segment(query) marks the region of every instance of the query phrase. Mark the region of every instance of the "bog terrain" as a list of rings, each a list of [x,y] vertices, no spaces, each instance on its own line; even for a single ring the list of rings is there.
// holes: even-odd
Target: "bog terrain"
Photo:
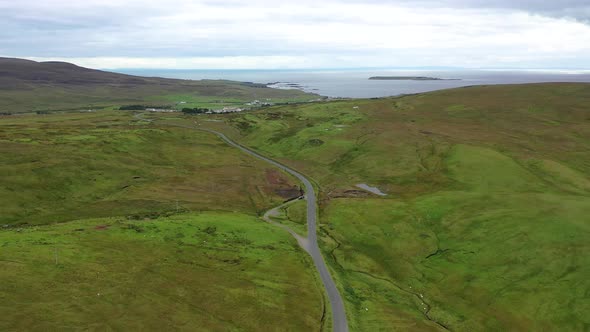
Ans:
[[[305,175],[315,185],[318,198],[318,245],[344,302],[350,331],[499,331],[583,331],[589,329],[590,255],[590,84],[574,83],[480,86],[389,98],[308,102],[318,96],[227,81],[186,81],[136,77],[93,71],[65,64],[22,63],[29,71],[16,71],[14,62],[0,67],[0,113],[13,114],[0,116],[0,330],[75,330],[84,325],[93,330],[150,330],[271,331],[332,330],[332,314],[327,296],[311,258],[285,230],[261,219],[265,212],[299,196],[301,183],[290,175],[225,143],[204,128],[221,132],[234,141]],[[117,110],[130,104],[168,104],[178,110],[180,100],[192,107],[230,107],[268,98],[279,104],[231,114],[186,114]],[[306,201],[298,200],[280,209],[273,219],[306,236]]]

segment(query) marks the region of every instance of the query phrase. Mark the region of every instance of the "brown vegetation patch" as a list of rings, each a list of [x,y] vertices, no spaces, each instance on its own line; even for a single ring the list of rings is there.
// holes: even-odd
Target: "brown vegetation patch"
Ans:
[[[276,189],[274,192],[279,196],[283,198],[290,199],[298,197],[302,195],[303,194],[301,190],[298,186],[293,186],[289,188],[284,188]]]
[[[281,197],[286,199],[290,199],[298,197],[303,194],[300,187],[291,183],[285,174],[275,169],[266,169],[265,172],[266,181],[270,186],[275,194]]]
[[[358,190],[352,189],[350,190],[336,190],[329,193],[329,197],[332,198],[363,198],[368,197],[371,195],[367,192],[362,190]]]
[[[265,176],[268,183],[272,185],[284,185],[288,184],[288,182],[284,175],[279,171],[275,169],[266,169],[265,172]]]

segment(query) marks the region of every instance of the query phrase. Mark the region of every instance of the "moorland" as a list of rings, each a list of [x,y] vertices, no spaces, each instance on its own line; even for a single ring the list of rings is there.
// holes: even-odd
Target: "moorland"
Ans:
[[[264,212],[299,194],[299,183],[292,177],[223,143],[216,135],[194,129],[207,128],[222,132],[237,142],[298,171],[313,181],[319,197],[318,234],[320,248],[344,300],[351,331],[407,330],[412,331],[548,330],[581,331],[588,329],[589,262],[590,187],[590,83],[553,83],[543,84],[480,86],[381,99],[327,101],[267,107],[237,114],[214,115],[105,110],[89,113],[26,114],[0,117],[0,194],[3,204],[0,219],[0,307],[2,330],[74,329],[81,325],[97,329],[159,329],[164,328],[216,330],[330,330],[330,314],[319,278],[310,259],[287,232],[261,220]],[[275,220],[306,234],[303,200],[283,208]],[[125,98],[104,102],[114,109],[133,100]],[[358,187],[359,183],[378,188],[384,197]],[[86,104],[70,100],[67,108],[73,110]]]
[[[321,246],[344,292],[351,327],[356,330],[387,330],[394,327],[406,330],[444,329],[453,330],[583,330],[587,328],[585,295],[590,287],[587,255],[590,215],[590,118],[590,85],[561,83],[470,87],[395,98],[333,102],[275,108],[227,118],[227,131],[244,144],[299,169],[320,185]],[[388,195],[383,197],[359,190],[360,182],[375,186]]]

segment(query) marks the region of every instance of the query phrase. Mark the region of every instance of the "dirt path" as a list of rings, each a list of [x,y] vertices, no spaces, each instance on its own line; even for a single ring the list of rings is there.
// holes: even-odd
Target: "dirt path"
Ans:
[[[280,215],[280,209],[291,204],[298,200],[292,200],[274,208],[266,212],[263,217],[264,220],[272,224],[282,228],[289,232],[297,241],[301,248],[302,248],[309,253],[309,242],[307,238],[302,236],[293,230],[289,227],[283,224],[273,221],[272,218]]]

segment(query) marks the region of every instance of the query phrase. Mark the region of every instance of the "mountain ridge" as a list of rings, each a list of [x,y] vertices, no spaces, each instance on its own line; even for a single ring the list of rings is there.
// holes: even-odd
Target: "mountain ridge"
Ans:
[[[317,95],[295,90],[285,90],[273,89],[261,84],[223,80],[190,80],[136,76],[82,67],[71,63],[55,61],[39,62],[24,59],[0,57],[0,113],[18,113],[43,110],[64,110],[84,108],[98,108],[111,107],[124,104],[140,104],[144,103],[165,105],[187,99],[194,101],[193,107],[209,106],[212,101],[222,103],[229,99],[233,104],[268,98],[279,102],[304,101],[317,98]]]

